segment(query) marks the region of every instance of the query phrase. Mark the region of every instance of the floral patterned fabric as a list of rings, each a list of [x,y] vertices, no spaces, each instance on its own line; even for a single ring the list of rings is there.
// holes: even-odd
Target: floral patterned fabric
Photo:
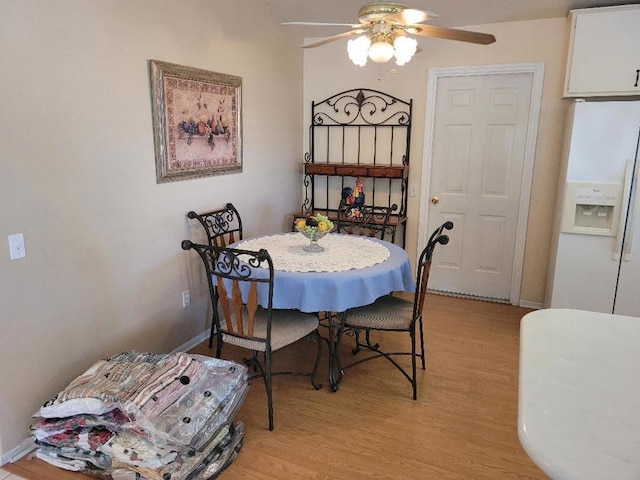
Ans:
[[[232,420],[248,392],[248,373],[246,367],[236,363],[204,356],[181,353],[170,355],[126,352],[109,359],[98,361],[42,407],[31,429],[39,447],[36,456],[61,468],[88,473],[105,478],[120,479],[173,480],[207,478],[217,475],[215,471],[207,477],[199,477],[202,472],[212,472],[212,465],[217,465],[218,473],[234,459],[242,444],[243,428],[241,424],[234,424]]]

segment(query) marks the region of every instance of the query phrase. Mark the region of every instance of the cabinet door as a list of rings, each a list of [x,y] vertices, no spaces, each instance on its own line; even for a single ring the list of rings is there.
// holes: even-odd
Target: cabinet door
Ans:
[[[585,9],[571,11],[571,36],[565,86],[565,97],[585,96],[640,95],[640,88],[638,80],[640,64],[640,4],[622,6]]]

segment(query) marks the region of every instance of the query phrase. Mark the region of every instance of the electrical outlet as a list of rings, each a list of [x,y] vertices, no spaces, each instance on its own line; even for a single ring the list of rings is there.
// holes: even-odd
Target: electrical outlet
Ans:
[[[190,305],[190,294],[189,290],[187,290],[182,292],[182,300],[183,308],[185,308]]]
[[[23,233],[19,234],[9,235],[8,238],[9,243],[10,255],[11,260],[14,260],[26,257],[26,252]]]

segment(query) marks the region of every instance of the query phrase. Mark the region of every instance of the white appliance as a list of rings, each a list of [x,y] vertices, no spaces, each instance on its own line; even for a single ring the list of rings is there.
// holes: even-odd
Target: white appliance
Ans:
[[[640,178],[640,164],[638,150],[640,139],[640,101],[621,101],[587,102],[578,99],[570,108],[568,115],[563,160],[561,169],[554,243],[551,255],[548,286],[548,302],[551,308],[570,308],[640,317]]]

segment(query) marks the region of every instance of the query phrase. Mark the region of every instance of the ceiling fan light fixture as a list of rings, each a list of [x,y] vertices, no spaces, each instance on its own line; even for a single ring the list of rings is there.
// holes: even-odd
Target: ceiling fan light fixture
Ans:
[[[394,47],[396,62],[397,65],[400,66],[404,65],[410,61],[417,50],[417,41],[413,38],[408,37],[404,36],[398,36],[394,41]]]
[[[364,66],[367,62],[369,48],[371,44],[371,40],[366,36],[361,36],[357,38],[349,40],[347,46],[348,57],[355,65],[360,66]]]
[[[413,24],[417,23],[422,22],[434,16],[433,12],[428,12],[432,15],[430,15],[423,11],[415,9],[406,8],[401,11],[403,23],[408,24]]]
[[[372,44],[369,49],[368,55],[371,60],[376,63],[385,63],[389,61],[394,56],[395,52],[393,45],[387,41],[381,40],[382,41],[377,41]]]
[[[393,2],[387,3],[378,1],[362,6],[358,13],[358,24],[348,24],[305,22],[283,22],[287,25],[317,25],[334,26],[338,25],[351,26],[350,30],[303,45],[302,48],[313,48],[347,38],[352,38],[347,47],[349,59],[356,65],[364,66],[370,57],[375,63],[385,63],[395,56],[397,65],[403,65],[409,62],[417,50],[417,41],[410,36],[415,35],[453,40],[477,44],[488,45],[496,41],[495,36],[490,34],[428,25],[423,23],[439,15],[429,11],[408,8],[403,4]]]

